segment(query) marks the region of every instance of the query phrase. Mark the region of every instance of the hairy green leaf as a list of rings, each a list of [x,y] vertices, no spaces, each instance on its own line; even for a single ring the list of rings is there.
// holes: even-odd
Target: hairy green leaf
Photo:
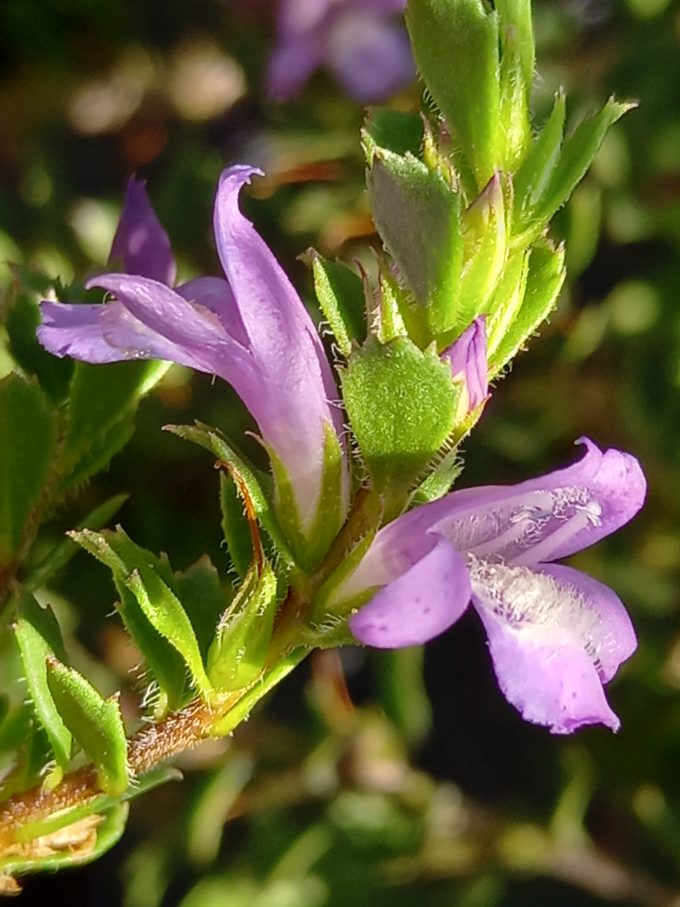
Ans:
[[[47,681],[55,703],[64,722],[79,744],[95,765],[99,785],[104,792],[112,796],[123,794],[128,785],[127,756],[127,742],[117,698],[105,700],[84,677],[74,670],[67,667],[54,657],[48,657],[47,662]]]
[[[20,550],[28,520],[49,475],[55,453],[56,439],[55,417],[50,410],[45,396],[36,383],[27,381],[16,374],[10,374],[0,382],[0,500],[0,568],[9,564]]]

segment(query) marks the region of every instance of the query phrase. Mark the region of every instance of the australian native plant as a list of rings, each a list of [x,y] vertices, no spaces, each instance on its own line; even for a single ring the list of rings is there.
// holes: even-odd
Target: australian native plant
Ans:
[[[448,630],[471,607],[483,624],[499,689],[524,718],[561,735],[593,723],[619,728],[604,687],[637,646],[631,622],[615,591],[561,561],[615,531],[639,511],[645,495],[645,479],[635,457],[582,438],[571,463],[536,479],[519,476],[517,484],[454,488],[463,464],[462,442],[474,431],[491,393],[502,393],[502,378],[554,309],[565,278],[565,249],[550,237],[550,223],[587,171],[608,130],[632,105],[610,99],[600,111],[565,129],[566,97],[559,91],[545,123],[533,123],[534,44],[530,0],[409,0],[405,13],[413,54],[427,100],[422,113],[373,108],[362,131],[368,194],[382,249],[371,275],[312,251],[307,256],[322,317],[334,335],[332,356],[287,275],[240,208],[240,195],[261,174],[246,163],[226,168],[219,179],[214,202],[214,239],[222,271],[177,285],[172,248],[140,181],[130,178],[108,269],[80,288],[43,287],[39,310],[21,280],[6,310],[7,345],[13,368],[0,383],[0,594],[4,652],[23,682],[5,692],[0,732],[5,769],[0,817],[0,870],[4,892],[17,891],[21,874],[91,861],[112,846],[123,832],[130,799],[176,775],[170,760],[206,738],[231,734],[255,705],[313,650],[356,645],[391,649],[419,645]],[[227,382],[253,417],[271,469],[263,474],[218,427],[201,424],[166,426],[169,431],[206,449],[206,470],[217,464],[228,571],[203,560],[182,574],[110,524],[122,499],[106,501],[39,561],[32,552],[42,524],[127,442],[139,402],[163,376],[171,362],[215,376],[215,396]],[[125,726],[116,694],[104,699],[94,681],[72,666],[44,587],[80,547],[109,567],[118,593],[117,615],[142,655],[150,688],[138,726]]]

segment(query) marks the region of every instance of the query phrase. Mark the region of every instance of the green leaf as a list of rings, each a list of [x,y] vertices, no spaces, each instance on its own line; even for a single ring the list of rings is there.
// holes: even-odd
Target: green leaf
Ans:
[[[507,186],[497,173],[474,203],[465,213],[463,221],[464,237],[464,265],[458,289],[459,299],[457,307],[458,331],[465,329],[477,315],[488,313],[493,294],[505,266],[508,249],[508,237],[506,221],[506,203],[505,194]]]
[[[206,554],[197,562],[182,573],[176,575],[175,580],[178,597],[190,619],[204,663],[206,661],[209,648],[214,639],[219,622],[229,603],[230,597],[223,587],[217,571]]]
[[[489,358],[489,373],[490,377],[498,373],[519,351],[529,338],[549,315],[555,306],[565,278],[564,255],[564,247],[555,247],[546,240],[542,240],[533,247],[529,259],[524,298],[518,312],[497,349]]]
[[[167,362],[124,362],[105,365],[92,365],[80,362],[76,364],[70,391],[67,429],[62,456],[64,473],[68,476],[67,485],[83,480],[107,464],[127,441],[132,433],[134,413],[141,398],[153,388],[170,367]]]
[[[134,543],[123,531],[99,533],[87,529],[70,533],[71,538],[110,569],[120,598],[119,611],[124,624],[142,653],[146,663],[160,690],[160,698],[155,712],[159,717],[167,711],[178,708],[183,702],[185,690],[185,666],[183,658],[175,648],[152,624],[135,596],[127,586],[126,581],[133,571],[143,564],[156,572],[169,584],[174,583],[170,566]]]
[[[543,196],[533,212],[533,217],[539,224],[546,224],[558,209],[564,204],[590,167],[608,131],[625,113],[634,108],[637,104],[630,102],[620,103],[611,98],[599,113],[583,120],[573,133],[564,141],[559,159],[553,170],[547,187]]]
[[[385,499],[387,520],[401,509],[415,480],[433,458],[453,429],[456,403],[459,390],[452,381],[450,370],[441,362],[433,349],[422,352],[408,338],[399,338],[384,346],[372,338],[359,350],[354,352],[342,374],[343,395],[350,421],[375,488]]]
[[[413,504],[424,504],[440,498],[450,490],[455,481],[463,471],[463,462],[458,447],[454,447],[445,454],[430,471],[428,475],[415,492],[412,499]]]
[[[475,175],[478,189],[484,187],[503,160],[503,140],[500,113],[499,30],[497,12],[487,12],[481,0],[409,0],[406,17],[418,69],[435,102],[449,123]]]
[[[534,142],[526,158],[513,177],[514,199],[516,227],[515,232],[519,233],[531,220],[534,212],[546,192],[559,158],[562,142],[566,109],[565,94],[561,89],[556,95],[552,112]]]
[[[371,109],[364,125],[364,140],[369,166],[371,162],[371,156],[376,146],[390,151],[398,155],[405,155],[409,153],[416,157],[420,154],[424,138],[424,125],[421,116],[417,113],[398,111],[383,107]]]
[[[386,247],[399,267],[418,302],[426,308],[423,315],[429,326],[430,338],[453,328],[455,321],[456,291],[460,277],[463,249],[460,221],[460,197],[438,171],[432,171],[410,154],[402,157],[384,149],[376,149],[368,175],[368,184],[375,223]]]
[[[508,34],[512,37],[513,43],[518,50],[520,58],[522,78],[525,91],[529,96],[533,82],[535,66],[535,44],[533,30],[531,0],[495,0],[494,5],[500,19],[503,43],[504,49]]]
[[[142,565],[134,570],[124,582],[136,597],[145,615],[154,628],[179,652],[188,668],[195,686],[199,692],[205,694],[210,691],[211,685],[206,674],[197,640],[188,616],[178,598],[155,572],[147,566]]]
[[[128,785],[127,758],[127,742],[117,698],[105,700],[84,677],[74,670],[65,666],[53,656],[47,659],[47,681],[55,703],[64,722],[82,748],[95,765],[99,785],[104,792],[112,796],[123,794]]]
[[[222,530],[227,546],[232,564],[241,580],[245,576],[253,558],[253,551],[250,526],[244,512],[244,503],[233,478],[229,473],[222,471],[220,475],[220,503],[222,515]]]
[[[3,319],[8,335],[10,353],[23,372],[36,377],[40,386],[52,401],[60,402],[66,397],[75,363],[70,358],[59,358],[48,352],[37,342],[36,329],[40,323],[39,300],[46,298],[54,282],[52,278],[14,264],[11,268],[13,280],[8,292]]]
[[[263,668],[272,631],[277,602],[277,581],[275,573],[269,564],[265,563],[260,574],[255,564],[251,569],[229,610],[218,628],[217,635],[208,655],[208,673],[213,684],[220,690],[234,690],[242,688],[255,680]]]
[[[487,356],[490,358],[503,341],[507,333],[515,330],[515,320],[524,300],[528,273],[530,252],[521,248],[509,256],[499,283],[494,293],[486,326],[487,336]]]
[[[195,426],[168,425],[163,428],[182,438],[195,443],[213,453],[219,460],[229,464],[243,482],[251,499],[258,521],[269,536],[277,550],[288,564],[294,564],[294,557],[272,510],[268,499],[263,490],[259,479],[254,469],[216,430],[196,422]]]
[[[55,417],[50,411],[44,394],[36,384],[27,381],[14,373],[0,381],[0,498],[0,567],[10,564],[21,548],[28,519],[48,478],[55,454],[56,438]]]
[[[17,603],[19,616],[15,626],[15,633],[20,652],[29,693],[38,719],[46,733],[58,765],[64,771],[70,763],[72,739],[70,732],[62,719],[49,687],[47,676],[47,658],[56,655],[62,662],[66,660],[60,629],[53,612],[40,606],[33,596],[26,592],[22,592]]]
[[[332,330],[341,353],[347,358],[350,354],[353,340],[362,343],[366,335],[366,304],[363,283],[360,277],[342,262],[332,262],[324,258],[314,250],[310,250],[316,296],[320,307]]]
[[[531,83],[527,84],[525,79],[523,54],[518,35],[512,27],[501,27],[503,53],[501,57],[500,77],[501,81],[500,115],[503,126],[503,155],[500,162],[501,169],[511,172],[521,163],[531,143],[532,135],[529,111],[529,95]]]
[[[124,418],[113,425],[99,437],[94,439],[91,447],[68,475],[64,476],[60,485],[60,489],[64,495],[88,481],[91,477],[106,468],[115,454],[127,445],[134,432],[134,421],[130,418]]]
[[[63,541],[51,548],[47,555],[32,568],[29,575],[24,584],[27,589],[34,591],[43,585],[63,568],[79,550],[78,546],[70,537],[66,537]],[[96,508],[78,524],[77,529],[90,529],[97,530],[108,524],[128,498],[128,494],[120,494],[112,497]]]

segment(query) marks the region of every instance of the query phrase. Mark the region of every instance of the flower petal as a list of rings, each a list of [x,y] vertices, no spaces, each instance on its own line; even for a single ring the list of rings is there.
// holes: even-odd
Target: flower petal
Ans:
[[[123,208],[109,256],[110,262],[120,259],[126,272],[151,278],[170,285],[174,283],[176,272],[176,267],[167,233],[163,229],[152,207],[143,182],[131,176],[127,184]]]
[[[291,478],[302,522],[306,525],[314,518],[323,480],[323,454],[328,424],[341,440],[343,433],[342,415],[337,403],[338,394],[329,364],[309,314],[270,250],[238,208],[238,198],[241,187],[258,171],[246,166],[235,166],[225,171],[221,178],[215,205],[215,236],[219,255],[248,339],[248,345],[259,379],[251,383],[244,401],[258,423],[265,441],[271,446]],[[343,498],[347,499],[347,473],[345,468]]]
[[[400,648],[424,643],[445,631],[462,615],[470,600],[470,583],[467,569],[462,558],[445,539],[432,537],[430,550],[413,566],[396,579],[379,590],[368,603],[349,619],[349,626],[354,636],[363,643],[378,648]]]
[[[39,307],[42,321],[37,330],[38,341],[50,352],[59,357],[69,356],[90,363],[110,363],[127,358],[123,351],[112,346],[103,338],[101,318],[104,308],[101,304],[91,305],[63,304],[44,300]],[[111,308],[115,309],[116,314],[125,311],[119,303],[112,303]]]
[[[201,305],[218,315],[223,326],[227,333],[245,348],[248,344],[248,340],[242,320],[234,299],[231,289],[225,279],[214,277],[199,277],[175,288],[176,292],[191,303]]]
[[[97,286],[110,291],[131,315],[145,327],[143,335],[151,343],[158,344],[157,349],[176,350],[176,355],[165,357],[205,372],[216,374],[233,385],[239,394],[252,375],[252,364],[247,352],[225,330],[219,318],[210,310],[192,304],[166,285],[147,278],[121,274],[98,275],[87,283],[88,287]],[[108,341],[123,346],[129,327],[140,334],[137,324],[128,320],[109,325]],[[148,356],[137,355],[137,358],[152,358],[157,354],[151,351]],[[115,329],[120,329],[122,333],[115,336]],[[160,343],[167,340],[171,346]]]
[[[473,603],[485,626],[495,671],[503,693],[527,720],[550,727],[553,733],[569,733],[583,725],[601,722],[615,731],[620,722],[606,701],[601,683],[611,677],[622,660],[630,655],[635,646],[635,638],[625,609],[613,592],[590,578],[571,568],[541,565],[536,569],[489,563],[472,558],[470,564]]]
[[[407,35],[402,25],[379,17],[368,10],[349,10],[329,28],[326,45],[326,62],[350,95],[362,102],[385,100],[399,88],[411,81],[415,75],[415,69]]]
[[[586,454],[572,466],[511,486],[488,486],[457,491],[413,512],[413,525],[399,527],[401,532],[415,530],[415,525],[438,532],[450,539],[458,550],[470,552],[478,557],[517,564],[534,564],[564,557],[591,545],[613,532],[630,520],[642,506],[646,488],[644,476],[637,460],[629,454],[612,449],[603,452],[589,439],[580,439],[586,447]]]
[[[441,360],[449,363],[453,379],[463,382],[463,403],[464,414],[475,409],[486,399],[488,392],[488,374],[485,317],[478,317],[473,322],[452,345],[441,354]]]
[[[192,355],[191,351],[168,340],[149,328],[134,316],[118,301],[93,305],[72,305],[46,301],[41,304],[42,323],[37,330],[37,336],[43,346],[57,356],[71,356],[76,359],[95,364],[144,359],[162,359],[204,371],[213,372],[212,367],[207,368],[203,357]]]

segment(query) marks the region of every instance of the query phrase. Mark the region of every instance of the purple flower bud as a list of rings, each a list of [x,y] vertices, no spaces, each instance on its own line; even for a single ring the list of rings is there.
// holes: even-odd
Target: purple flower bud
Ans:
[[[484,317],[478,317],[473,322],[453,344],[441,354],[442,361],[448,361],[454,381],[462,381],[462,389],[459,404],[459,421],[485,401],[488,394],[488,372],[485,321]]]
[[[131,175],[127,184],[122,212],[113,241],[109,258],[110,263],[120,261],[126,273],[136,274],[158,280],[169,285],[173,285],[176,277],[176,267],[169,239],[161,225],[150,202],[143,182]]]
[[[383,587],[348,621],[355,636],[367,645],[390,648],[425,642],[455,622],[471,600],[487,631],[492,660],[502,692],[527,720],[550,727],[554,733],[567,733],[587,724],[602,723],[616,731],[620,723],[606,701],[603,686],[636,648],[636,636],[624,607],[613,591],[577,570],[550,562],[584,549],[628,522],[642,506],[647,486],[639,464],[633,456],[612,449],[602,452],[590,440],[582,439],[587,451],[581,460],[566,468],[513,486],[490,486],[456,491],[401,516],[380,531],[357,568],[334,593],[335,602],[347,601],[376,586]]]

